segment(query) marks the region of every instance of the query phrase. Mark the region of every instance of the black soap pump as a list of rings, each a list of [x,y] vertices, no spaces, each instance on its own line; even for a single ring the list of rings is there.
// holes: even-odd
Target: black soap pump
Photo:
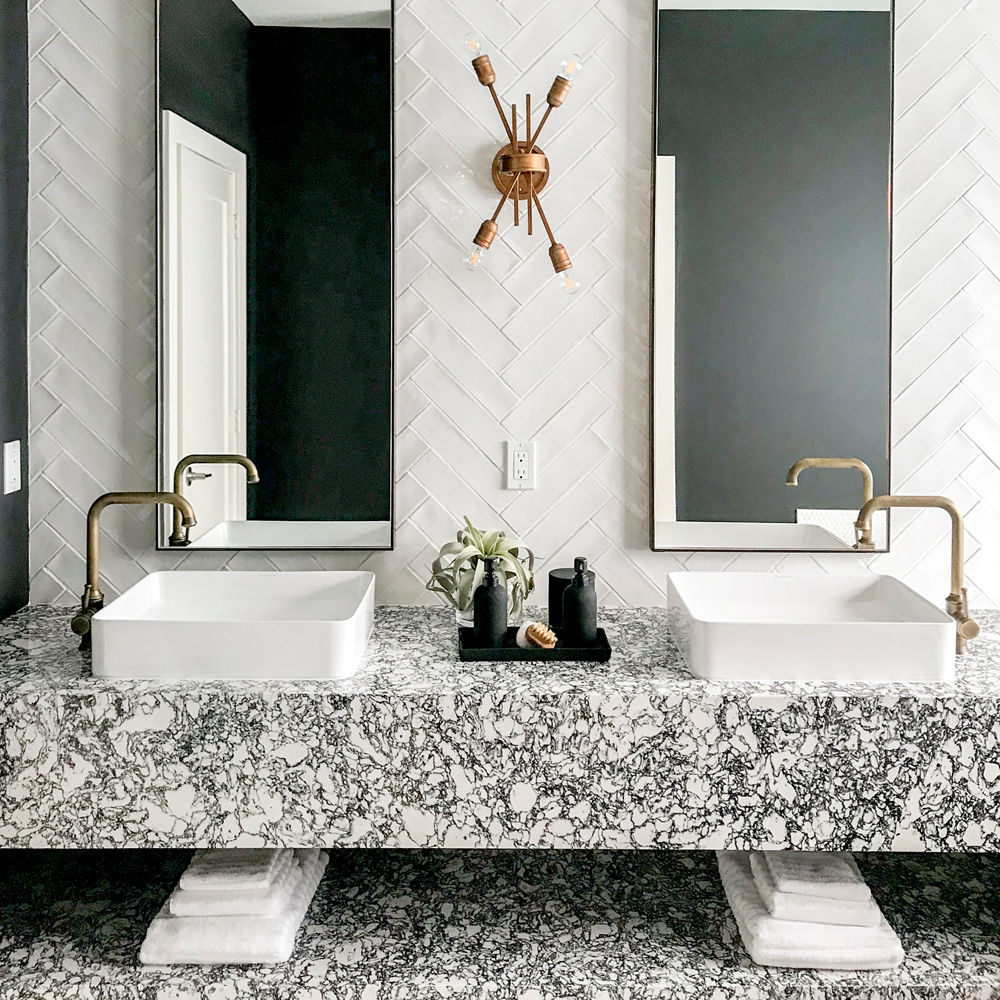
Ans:
[[[475,592],[473,599],[473,619],[476,642],[483,647],[495,647],[500,646],[505,635],[507,626],[507,611],[508,605],[506,583],[497,576],[497,557],[484,557],[485,570],[482,582]]]
[[[592,575],[588,574],[587,558],[577,557],[574,561],[575,574],[572,583],[563,591],[563,627],[567,641],[589,643],[597,640],[597,597]]]

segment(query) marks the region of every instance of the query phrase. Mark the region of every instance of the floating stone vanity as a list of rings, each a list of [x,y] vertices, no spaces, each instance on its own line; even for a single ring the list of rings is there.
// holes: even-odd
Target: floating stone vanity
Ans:
[[[859,851],[1000,851],[996,804],[1000,789],[1000,615],[983,614],[984,633],[960,663],[953,687],[705,682],[686,672],[659,610],[606,611],[602,616],[616,653],[609,664],[459,663],[453,617],[444,609],[379,608],[366,662],[354,678],[335,682],[168,682],[95,680],[69,633],[66,610],[35,607],[0,625],[0,777],[0,847],[66,848],[276,846],[472,848],[852,849]]]
[[[0,1000],[29,997],[151,1000],[252,997],[302,1000],[448,997],[472,1000],[592,1000],[782,998],[896,1000],[1000,996],[1000,865],[996,802],[1000,770],[1000,615],[982,615],[985,633],[960,665],[956,687],[711,683],[692,678],[682,666],[660,610],[607,611],[603,616],[616,651],[610,664],[462,664],[456,660],[453,617],[444,610],[382,608],[362,672],[348,681],[173,683],[95,680],[69,634],[65,610],[35,607],[0,625],[0,848],[170,848],[164,851],[0,851]],[[858,974],[771,970],[754,967],[742,950],[707,847],[840,848],[877,852],[858,861],[909,954],[901,970]],[[146,926],[197,846],[253,846],[263,844],[336,848],[289,965],[272,968],[143,969],[136,960]],[[462,852],[357,849],[474,847]]]

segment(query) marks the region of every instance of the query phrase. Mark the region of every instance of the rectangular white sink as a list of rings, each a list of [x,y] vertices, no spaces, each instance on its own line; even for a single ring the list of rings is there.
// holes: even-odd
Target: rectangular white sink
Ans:
[[[392,543],[391,521],[268,521],[244,520],[219,522],[190,544],[190,548],[231,549],[324,548],[347,548],[368,549],[381,548]]]
[[[688,521],[678,522],[656,521],[654,529],[656,546],[660,548],[684,548],[729,551],[745,550],[780,551],[852,551],[852,546],[827,529],[817,524],[797,523],[701,522]]]
[[[669,625],[689,668],[697,676],[716,680],[908,682],[954,682],[956,627],[952,618],[895,578],[884,576],[786,576],[762,573],[724,573],[676,572],[668,575]]]
[[[93,675],[103,677],[207,680],[214,679],[330,679],[351,676],[359,666],[373,627],[375,574],[367,572],[214,572],[178,571],[152,573],[95,615],[92,622]]]

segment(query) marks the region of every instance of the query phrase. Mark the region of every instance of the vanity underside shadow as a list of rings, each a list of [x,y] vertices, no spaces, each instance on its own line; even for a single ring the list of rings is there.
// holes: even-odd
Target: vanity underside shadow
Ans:
[[[29,997],[140,1000],[179,995],[355,1000],[394,997],[529,997],[535,1000],[570,997],[742,1000],[748,997],[903,1000],[986,997],[1000,994],[1000,859],[993,855],[868,855],[857,858],[867,881],[907,950],[906,963],[893,972],[839,973],[763,969],[752,965],[744,952],[719,882],[713,854],[705,852],[332,851],[329,868],[301,930],[293,960],[281,966],[152,969],[138,966],[138,949],[148,924],[191,857],[186,851],[53,852],[0,851],[0,1000]]]

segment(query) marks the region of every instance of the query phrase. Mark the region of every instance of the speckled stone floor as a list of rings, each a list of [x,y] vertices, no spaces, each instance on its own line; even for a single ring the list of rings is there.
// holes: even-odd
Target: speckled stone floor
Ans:
[[[5,1000],[246,1000],[382,1000],[386,998],[461,998],[471,1000],[667,1000],[828,1000],[915,1000],[1000,998],[1000,857],[992,855],[859,855],[862,869],[908,952],[904,966],[895,972],[858,974],[767,971],[753,966],[743,952],[719,884],[713,855],[704,853],[630,852],[466,852],[337,850],[302,930],[295,958],[284,967],[144,969],[136,961],[144,929],[188,861],[188,851],[54,852],[0,852],[0,999]]]

